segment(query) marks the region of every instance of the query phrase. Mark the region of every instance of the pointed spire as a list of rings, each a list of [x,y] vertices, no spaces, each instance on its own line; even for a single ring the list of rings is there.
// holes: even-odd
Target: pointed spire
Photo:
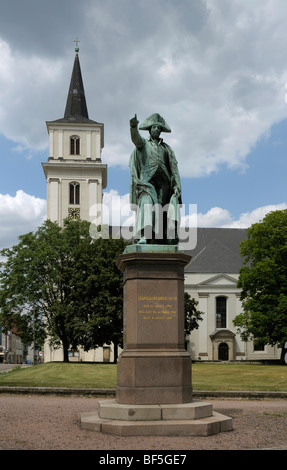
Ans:
[[[86,101],[83,83],[80,64],[78,53],[79,51],[78,43],[79,41],[77,38],[75,41],[76,45],[75,52],[76,52],[72,74],[70,84],[66,105],[64,118],[66,119],[81,120],[81,118],[89,119]]]

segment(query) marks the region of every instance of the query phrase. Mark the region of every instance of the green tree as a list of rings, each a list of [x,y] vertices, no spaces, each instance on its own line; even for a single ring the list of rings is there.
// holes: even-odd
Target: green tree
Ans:
[[[50,221],[46,221],[35,233],[30,233],[19,237],[19,243],[11,248],[2,250],[1,254],[5,259],[0,268],[0,322],[7,331],[12,326],[17,328],[26,344],[30,344],[35,336],[38,343],[48,334],[50,344],[56,347],[61,345],[64,353],[64,361],[68,362],[68,349],[77,349],[80,345],[85,349],[100,346],[107,342],[120,339],[121,327],[118,318],[122,318],[122,284],[115,265],[115,260],[127,244],[121,239],[92,239],[90,235],[90,224],[85,221],[72,221],[67,218],[63,228]]]
[[[191,332],[192,330],[196,329],[200,326],[198,322],[203,320],[202,316],[203,312],[197,310],[198,301],[197,301],[193,298],[186,292],[184,294],[184,298],[185,320],[185,336],[188,336]]]
[[[90,267],[90,259],[85,260],[87,263],[85,268],[88,274],[85,278],[84,283],[80,290],[79,294],[75,293],[75,301],[78,305],[83,302],[83,290],[85,293],[86,304],[83,310],[83,315],[77,329],[79,336],[78,342],[87,351],[103,345],[104,343],[109,344],[113,343],[114,347],[114,362],[117,362],[118,352],[118,347],[123,345],[123,279],[121,271],[117,268],[116,263],[117,258],[124,250],[127,244],[122,238],[115,239],[99,237],[95,239],[93,243],[95,251],[95,257]]]
[[[254,224],[249,228],[246,240],[241,243],[241,253],[244,258],[244,265],[240,271],[238,285],[241,289],[241,296],[243,312],[234,319],[234,323],[244,341],[252,340],[260,344],[282,347],[287,340],[287,210],[270,212],[261,222]]]

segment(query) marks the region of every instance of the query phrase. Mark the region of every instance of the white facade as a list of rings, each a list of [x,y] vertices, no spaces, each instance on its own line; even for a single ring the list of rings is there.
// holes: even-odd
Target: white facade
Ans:
[[[48,123],[47,124],[49,135],[50,150],[48,162],[42,164],[46,178],[47,184],[47,219],[57,222],[61,227],[63,224],[63,220],[69,216],[101,224],[101,215],[102,193],[107,183],[107,166],[101,163],[102,124],[73,124],[58,122]],[[70,201],[70,185],[75,183],[79,185],[79,200]],[[79,153],[75,155],[71,153],[71,141],[75,136],[79,141]]]
[[[245,348],[244,344],[236,334],[236,329],[233,325],[232,320],[241,312],[240,291],[237,287],[237,283],[238,275],[232,275],[223,273],[209,275],[205,273],[203,274],[187,274],[185,278],[185,289],[198,303],[197,309],[203,313],[199,328],[191,333],[188,344],[188,349],[191,354],[193,359],[208,360],[219,360],[218,346],[222,343],[228,344],[228,355],[227,360],[239,360],[245,358]],[[218,327],[216,315],[216,302],[219,297],[226,299],[226,322],[223,328]]]
[[[266,346],[261,350],[255,350],[252,340],[247,343],[241,340],[236,328],[233,324],[234,318],[242,312],[242,307],[240,299],[240,289],[237,287],[238,273],[229,274],[223,273],[214,274],[202,273],[195,274],[191,273],[186,273],[185,280],[185,291],[189,293],[191,297],[198,301],[197,309],[203,313],[203,320],[199,322],[199,328],[192,331],[187,341],[187,349],[190,353],[193,360],[210,361],[215,361],[219,360],[228,361],[266,361],[279,360],[281,350],[276,347]],[[217,310],[217,299],[221,299],[225,305],[225,316],[224,321],[220,324],[221,320]]]
[[[106,345],[89,351],[85,351],[80,348],[76,351],[70,352],[69,355],[69,362],[114,362],[114,353],[113,344],[110,345]],[[46,342],[44,346],[44,362],[59,362],[63,361],[63,352],[62,348],[55,349]],[[119,349],[119,353],[121,352]]]

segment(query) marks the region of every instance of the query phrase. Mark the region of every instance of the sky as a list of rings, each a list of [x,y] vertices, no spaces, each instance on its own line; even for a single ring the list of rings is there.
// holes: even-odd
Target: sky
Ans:
[[[287,193],[285,180],[287,172],[287,4],[285,0],[83,0],[1,0],[0,31],[0,249],[17,243],[17,237],[37,228],[46,218],[46,182],[41,163],[48,160],[48,136],[46,122],[63,118],[75,54],[75,39],[79,38],[79,55],[89,115],[90,119],[104,123],[105,135],[102,162],[108,164],[108,184],[104,192],[104,203],[109,205],[113,195],[128,201],[130,174],[128,164],[133,145],[130,139],[129,121],[136,113],[140,123],[155,112],[161,113],[173,132],[161,136],[175,151],[181,177],[183,202],[186,208],[184,220],[188,223],[188,205],[196,205],[198,226],[247,228],[253,223],[260,221],[269,211],[287,208]]]

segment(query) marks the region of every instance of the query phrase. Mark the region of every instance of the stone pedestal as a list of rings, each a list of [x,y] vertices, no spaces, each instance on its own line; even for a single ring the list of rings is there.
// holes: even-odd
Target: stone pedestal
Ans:
[[[146,252],[142,251],[125,253],[119,257],[118,266],[123,273],[124,281],[124,349],[119,359],[118,370],[118,383],[116,391],[116,398],[119,403],[130,404],[154,404],[187,403],[192,400],[191,374],[191,361],[190,356],[185,349],[184,339],[184,268],[191,258],[185,254],[171,251],[159,252]]]
[[[118,376],[115,400],[99,401],[99,411],[82,414],[81,423],[83,428],[121,435],[207,435],[232,429],[232,419],[213,413],[210,403],[192,402],[191,359],[189,354],[185,349],[184,326],[184,269],[191,258],[173,246],[147,245],[132,245],[118,258],[117,265],[123,273],[124,293],[124,348],[118,363]]]

